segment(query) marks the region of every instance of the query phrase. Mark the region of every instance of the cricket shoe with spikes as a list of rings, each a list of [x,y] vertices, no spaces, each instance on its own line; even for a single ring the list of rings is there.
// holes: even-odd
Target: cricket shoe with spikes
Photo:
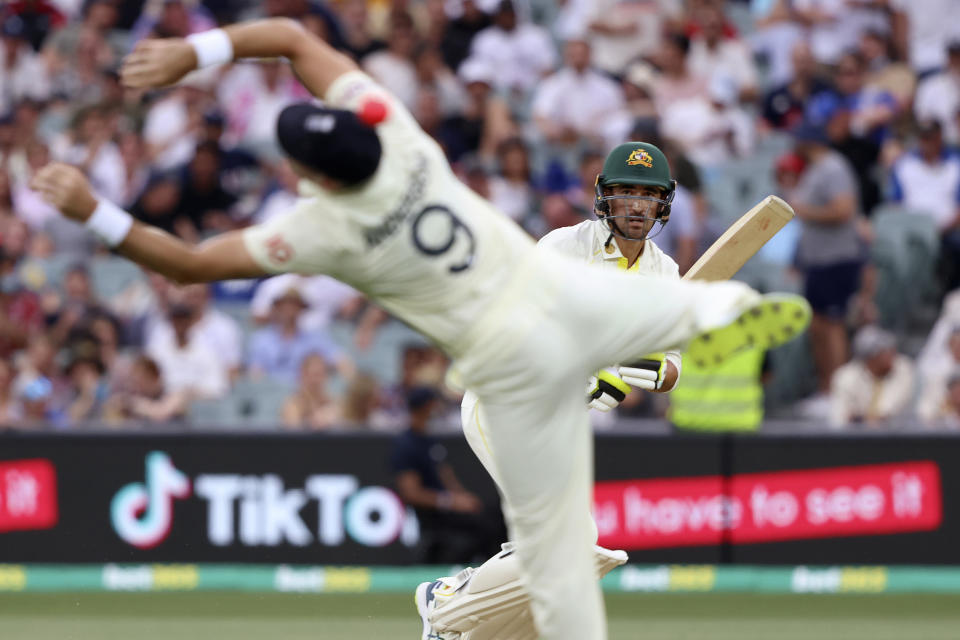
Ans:
[[[460,632],[447,631],[441,632],[435,629],[430,621],[430,615],[436,605],[436,599],[438,595],[449,596],[467,580],[474,569],[467,569],[454,578],[442,578],[429,582],[420,583],[415,592],[415,604],[423,625],[421,640],[458,640],[462,637]]]
[[[721,365],[742,351],[752,348],[771,349],[800,336],[811,322],[812,310],[806,299],[799,295],[782,293],[770,293],[762,296],[752,303],[728,324],[700,333],[688,344],[685,355],[699,367],[707,368]]]

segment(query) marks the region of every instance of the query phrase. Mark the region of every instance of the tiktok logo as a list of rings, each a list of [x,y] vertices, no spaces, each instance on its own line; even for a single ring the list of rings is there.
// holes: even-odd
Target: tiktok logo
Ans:
[[[185,499],[191,491],[189,478],[174,467],[168,455],[155,451],[146,456],[146,483],[131,483],[122,488],[114,497],[111,503],[111,522],[118,535],[131,545],[144,549],[155,547],[166,538],[172,527],[174,498]]]

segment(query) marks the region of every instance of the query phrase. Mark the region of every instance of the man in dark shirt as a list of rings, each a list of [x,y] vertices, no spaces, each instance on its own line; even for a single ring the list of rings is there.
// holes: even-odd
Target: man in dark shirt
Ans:
[[[479,498],[461,485],[448,462],[446,447],[428,433],[430,420],[441,405],[437,392],[431,387],[414,387],[407,394],[410,428],[396,438],[391,458],[391,464],[397,491],[403,501],[415,509],[420,523],[421,541],[418,562],[433,564],[463,563],[487,557],[499,538],[500,519],[482,504]]]

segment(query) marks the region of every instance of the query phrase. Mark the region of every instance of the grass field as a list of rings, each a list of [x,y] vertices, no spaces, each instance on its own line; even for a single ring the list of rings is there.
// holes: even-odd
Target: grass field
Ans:
[[[409,595],[302,595],[227,593],[130,594],[97,593],[65,594],[0,594],[0,637],[4,640],[294,640],[419,640],[420,624]],[[960,596],[918,595],[823,596],[805,595],[742,595],[738,594],[668,595],[613,594],[607,596],[611,640],[960,640]]]

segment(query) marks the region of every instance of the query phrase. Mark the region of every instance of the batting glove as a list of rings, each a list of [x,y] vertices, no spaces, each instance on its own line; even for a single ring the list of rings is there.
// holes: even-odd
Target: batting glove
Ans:
[[[649,391],[659,390],[663,385],[667,367],[667,360],[664,353],[655,353],[629,366],[620,366],[617,372],[623,381],[632,386]]]
[[[614,372],[607,370],[601,370],[589,378],[587,390],[588,407],[604,412],[612,410],[622,402],[631,389],[629,385]]]

